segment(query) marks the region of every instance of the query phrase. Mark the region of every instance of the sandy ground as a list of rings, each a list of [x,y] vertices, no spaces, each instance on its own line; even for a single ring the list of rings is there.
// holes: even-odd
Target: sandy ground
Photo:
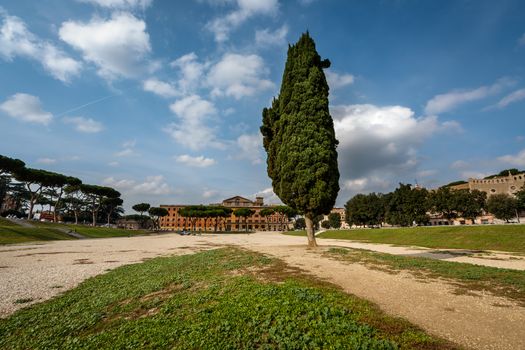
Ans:
[[[125,264],[136,263],[152,257],[177,254],[185,254],[226,244],[236,245],[281,258],[287,263],[340,286],[346,291],[376,303],[388,313],[405,318],[432,333],[469,348],[476,349],[525,349],[525,309],[506,299],[487,294],[456,295],[454,285],[442,280],[420,280],[407,273],[393,274],[369,269],[362,265],[335,261],[320,255],[327,246],[341,246],[368,249],[394,254],[416,256],[426,256],[451,261],[467,262],[476,264],[525,270],[525,257],[494,252],[483,254],[461,250],[442,250],[400,247],[323,239],[317,240],[324,248],[317,250],[306,250],[306,238],[282,235],[277,233],[258,233],[250,235],[210,235],[183,237],[176,235],[81,240],[75,241],[55,241],[43,244],[0,246],[0,317],[5,317],[29,303],[21,304],[15,302],[20,299],[33,299],[32,303],[43,301],[77,285],[85,279]]]

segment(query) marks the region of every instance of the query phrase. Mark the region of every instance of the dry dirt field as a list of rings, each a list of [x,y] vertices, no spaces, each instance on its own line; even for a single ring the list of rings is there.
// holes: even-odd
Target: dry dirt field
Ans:
[[[490,266],[525,270],[525,260],[523,256],[512,256],[497,252],[482,256],[462,256],[432,249],[399,247],[324,239],[317,240],[321,247],[315,250],[307,250],[305,237],[284,236],[278,233],[264,232],[250,235],[242,234],[189,236],[166,234],[154,236],[63,241],[55,241],[47,243],[0,246],[0,317],[5,317],[27,304],[15,303],[21,299],[32,299],[32,303],[43,301],[77,285],[85,279],[122,265],[136,263],[158,256],[186,254],[225,245],[235,245],[277,257],[289,264],[342,287],[345,291],[374,302],[387,312],[405,318],[432,333],[466,347],[474,349],[525,349],[525,309],[512,301],[489,294],[473,293],[458,295],[450,282],[442,280],[421,280],[408,273],[391,274],[383,271],[370,269],[360,264],[335,261],[321,254],[330,246],[362,248],[393,254],[433,257],[450,261],[458,261]]]

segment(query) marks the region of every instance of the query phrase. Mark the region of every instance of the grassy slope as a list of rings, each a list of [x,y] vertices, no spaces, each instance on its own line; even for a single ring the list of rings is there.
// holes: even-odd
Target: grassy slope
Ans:
[[[2,218],[0,221],[0,244],[24,243],[25,242],[53,240],[74,239],[61,230],[74,230],[78,233],[86,237],[93,238],[118,237],[124,237],[143,234],[147,234],[149,231],[141,230],[129,230],[112,228],[98,227],[93,227],[81,225],[74,225],[55,223],[40,222],[36,221],[30,223],[36,227],[30,228],[22,227]]]
[[[331,248],[327,254],[331,257],[355,263],[361,263],[373,268],[385,269],[388,271],[409,271],[417,276],[434,278],[438,277],[453,280],[460,291],[467,292],[473,290],[477,290],[488,291],[495,295],[506,297],[514,300],[525,306],[525,272],[523,271],[481,266],[465,263],[451,262],[419,257],[413,257],[399,256],[357,249],[335,248]]]
[[[69,348],[111,349],[118,348],[232,349],[239,348],[325,348],[396,349],[400,346],[407,349],[449,349],[453,346],[426,334],[403,320],[387,316],[372,304],[342,292],[332,286],[303,275],[278,261],[260,255],[231,248],[226,248],[185,256],[153,259],[141,264],[129,265],[85,281],[78,287],[50,301],[27,308],[0,322],[0,348],[20,349]]]
[[[451,248],[481,250],[494,250],[516,252],[525,252],[525,225],[487,225],[485,226],[452,226],[430,227],[396,228],[370,229],[335,230],[322,233],[317,237],[324,238],[344,239],[377,243],[387,243],[401,245],[410,245],[433,248]],[[296,235],[305,235],[304,231],[298,231]]]
[[[6,226],[0,225],[0,244],[22,243],[36,241],[61,240],[73,239],[71,237],[64,233],[58,230],[51,228],[27,228],[19,226]]]

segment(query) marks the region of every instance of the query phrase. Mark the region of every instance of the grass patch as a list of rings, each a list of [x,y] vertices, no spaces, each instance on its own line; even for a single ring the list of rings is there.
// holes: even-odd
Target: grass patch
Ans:
[[[114,228],[96,227],[81,225],[68,224],[33,221],[29,222],[35,227],[22,227],[3,218],[0,222],[0,244],[5,244],[22,243],[36,241],[75,239],[63,231],[73,231],[85,237],[90,238],[125,237],[148,234],[152,232],[145,230],[130,230]]]
[[[296,269],[289,268],[281,261],[233,248],[224,248],[186,256],[152,259],[140,264],[123,266],[108,273],[87,280],[77,287],[50,301],[34,305],[19,311],[7,319],[0,321],[0,348],[21,349],[80,348],[99,349],[130,348],[155,349],[159,348],[180,349],[294,348],[389,349],[451,349],[455,346],[426,334],[406,321],[385,315],[373,304],[344,293],[333,286],[302,274]]]
[[[433,248],[467,249],[476,250],[492,250],[525,253],[525,225],[486,225],[482,226],[450,226],[428,227],[394,228],[337,230],[332,230],[321,233],[318,237],[323,238],[344,239],[376,243],[385,243],[401,245],[409,245]],[[306,235],[305,231],[297,231],[294,235]]]
[[[52,228],[28,228],[20,226],[0,226],[0,244],[5,244],[22,243],[36,241],[63,240],[73,239],[73,238],[59,230]]]
[[[390,272],[394,271],[408,271],[418,277],[429,278],[444,278],[450,280],[459,288],[457,292],[480,291],[487,291],[495,295],[509,298],[525,306],[525,272],[516,270],[495,268],[475,265],[466,263],[450,262],[420,257],[411,257],[379,253],[358,249],[332,248],[326,253],[332,257],[354,263],[363,263],[369,267],[376,268]]]

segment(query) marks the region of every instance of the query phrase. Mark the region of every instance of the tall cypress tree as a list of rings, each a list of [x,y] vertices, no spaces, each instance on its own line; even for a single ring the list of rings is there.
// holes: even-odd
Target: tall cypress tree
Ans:
[[[307,228],[308,245],[313,247],[317,246],[313,230],[313,220],[317,215],[329,213],[335,203],[339,189],[339,175],[336,149],[338,142],[335,137],[333,121],[329,113],[328,93],[329,89],[323,69],[330,66],[330,60],[322,60],[316,50],[314,42],[308,32],[303,34],[297,43],[289,48],[279,96],[272,101],[272,107],[263,109],[263,124],[260,129],[263,136],[263,144],[267,153],[268,174],[272,181],[273,190],[286,205],[304,214]]]

